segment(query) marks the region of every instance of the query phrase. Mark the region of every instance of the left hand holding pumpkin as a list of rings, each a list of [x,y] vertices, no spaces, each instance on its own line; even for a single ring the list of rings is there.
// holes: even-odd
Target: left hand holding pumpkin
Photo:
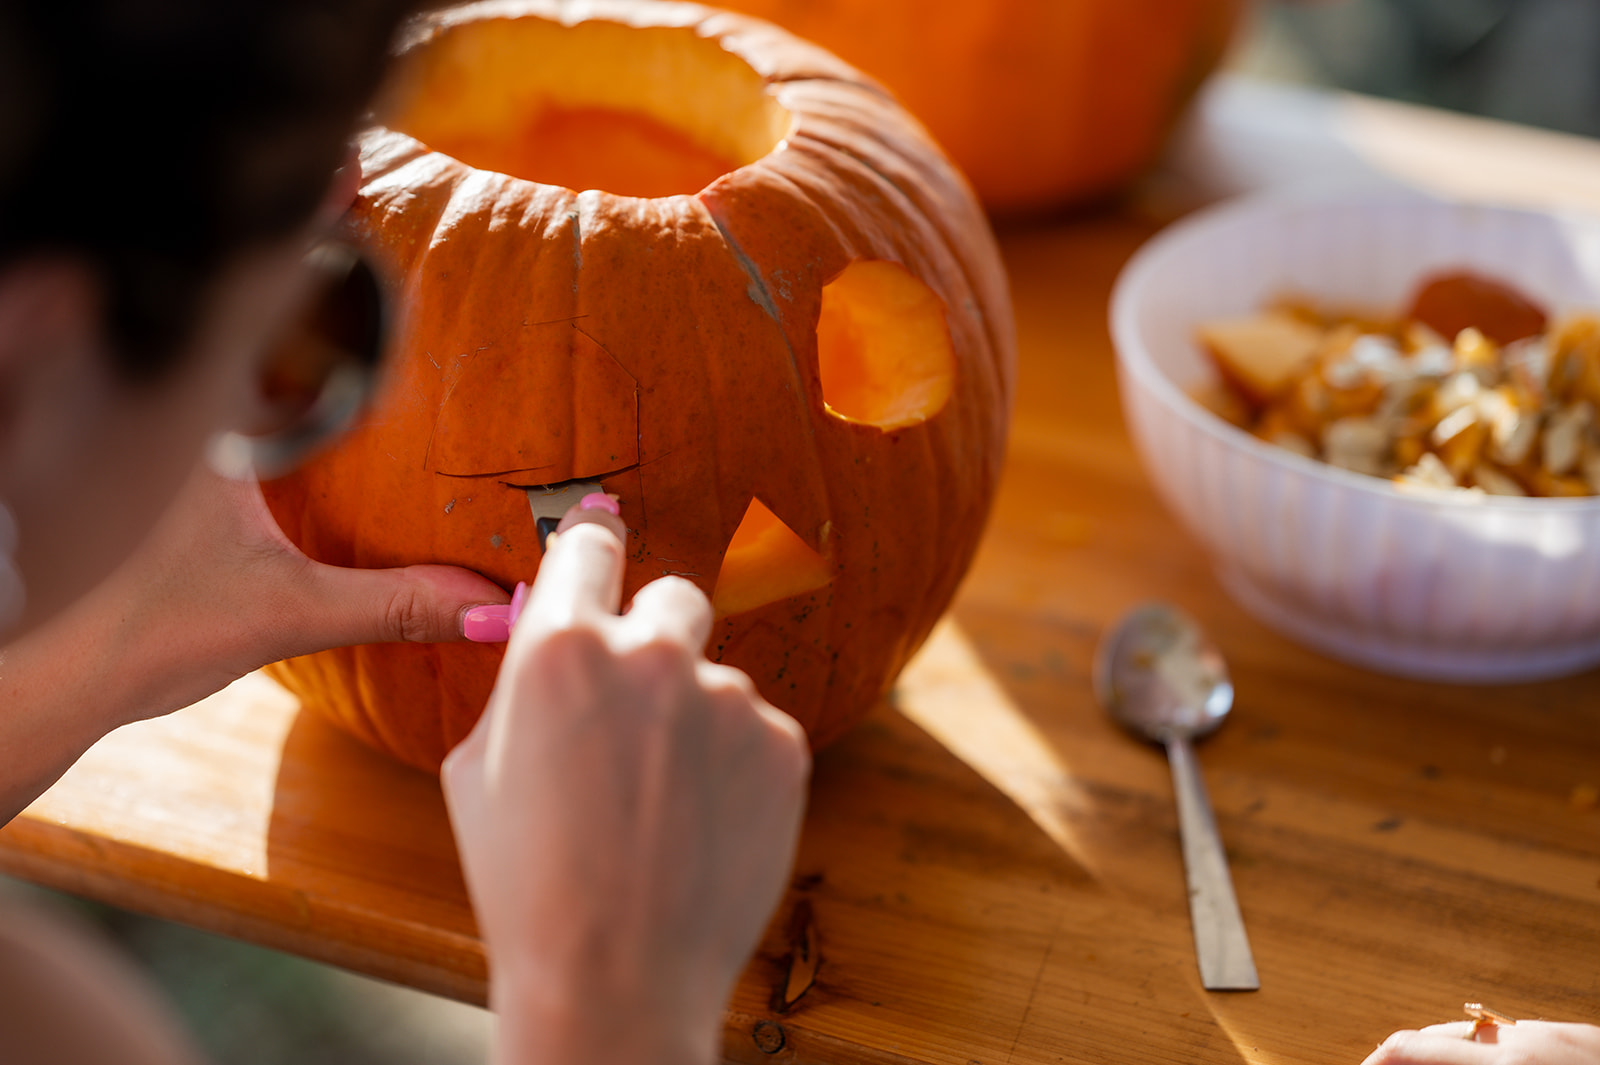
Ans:
[[[461,617],[471,605],[507,602],[507,593],[487,579],[461,568],[427,565],[375,570],[343,569],[311,561],[279,532],[254,482],[233,482],[201,467],[140,550],[99,587],[45,627],[4,648],[0,663],[0,750],[24,753],[30,762],[8,778],[9,793],[0,795],[0,824],[20,809],[105,733],[129,721],[158,716],[197,701],[267,662],[347,644],[403,640],[433,642],[461,639]]]

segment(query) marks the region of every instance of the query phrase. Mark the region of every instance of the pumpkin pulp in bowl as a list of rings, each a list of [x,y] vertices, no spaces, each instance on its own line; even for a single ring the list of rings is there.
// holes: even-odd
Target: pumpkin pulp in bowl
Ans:
[[[840,734],[878,700],[946,605],[974,549],[995,486],[1009,407],[1014,343],[1005,279],[989,228],[968,189],[915,122],[849,66],[763,23],[685,5],[617,2],[584,5],[505,0],[439,12],[417,24],[362,147],[363,185],[350,227],[387,277],[401,310],[394,361],[368,419],[343,442],[265,490],[284,531],[314,558],[346,566],[457,563],[508,586],[535,574],[541,557],[524,489],[585,479],[618,496],[629,533],[625,594],[662,575],[684,576],[710,595],[718,616],[707,653],[747,671],[766,697],[798,718],[818,745]],[[342,648],[274,667],[289,688],[372,744],[430,770],[472,726],[495,679],[499,648],[457,644]]]

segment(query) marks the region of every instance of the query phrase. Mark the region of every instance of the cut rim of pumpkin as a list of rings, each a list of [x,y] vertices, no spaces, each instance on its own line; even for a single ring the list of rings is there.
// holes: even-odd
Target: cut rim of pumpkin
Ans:
[[[725,174],[770,154],[789,133],[793,118],[770,94],[761,75],[742,59],[686,27],[636,27],[595,19],[569,26],[527,15],[519,18],[489,18],[448,27],[406,55],[379,104],[380,122],[470,166],[577,191],[596,189],[621,196],[646,197],[693,194]]]
[[[821,388],[827,412],[843,420],[892,430],[924,422],[944,409],[953,389],[956,363],[943,301],[932,289],[897,262],[864,259],[851,264],[823,288],[817,336]]]
[[[712,596],[712,603],[717,616],[740,614],[768,604],[822,588],[832,580],[829,563],[777,516],[758,498],[753,498],[725,553]]]

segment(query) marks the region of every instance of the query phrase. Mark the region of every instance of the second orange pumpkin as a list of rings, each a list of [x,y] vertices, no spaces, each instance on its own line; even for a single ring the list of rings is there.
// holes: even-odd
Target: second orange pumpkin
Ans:
[[[1001,213],[1036,211],[1086,199],[1113,190],[1152,162],[1182,109],[1225,51],[1241,8],[1240,0],[720,0],[720,6],[768,19],[835,52],[891,89],[965,172],[988,209]]]

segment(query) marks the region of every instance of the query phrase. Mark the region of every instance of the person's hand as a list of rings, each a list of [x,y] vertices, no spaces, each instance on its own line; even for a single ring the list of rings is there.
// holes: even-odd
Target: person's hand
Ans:
[[[1600,1028],[1593,1025],[1520,1020],[1515,1025],[1484,1025],[1472,1040],[1467,1038],[1473,1031],[1472,1021],[1458,1021],[1394,1033],[1364,1061],[1364,1065],[1595,1065],[1600,1062]]]
[[[202,466],[142,549],[95,594],[99,601],[118,600],[127,615],[125,639],[137,639],[143,655],[167,665],[161,691],[143,702],[142,715],[150,716],[187,705],[266,663],[337,646],[391,641],[436,642],[462,640],[462,616],[474,604],[507,602],[508,593],[484,577],[456,566],[420,565],[388,569],[347,569],[311,561],[282,534],[267,508],[257,483],[225,479]]]
[[[462,639],[461,618],[473,604],[507,602],[507,592],[476,573],[452,567],[425,565],[379,570],[343,569],[311,561],[281,534],[254,482],[231,481],[201,467],[140,549],[102,584],[55,619],[0,651],[0,747],[28,763],[11,762],[0,796],[0,824],[14,814],[106,732],[130,721],[163,714],[201,699],[266,663],[335,646],[397,640],[433,642]]]
[[[462,639],[461,617],[472,604],[507,601],[507,593],[489,580],[461,568],[427,565],[390,569],[344,569],[311,561],[280,533],[255,482],[228,480],[201,466],[142,549],[73,612],[115,618],[113,629],[101,632],[100,652],[124,661],[117,647],[137,646],[142,669],[123,680],[146,689],[131,709],[136,717],[154,716],[192,703],[266,663],[337,646],[386,641],[436,642]]]
[[[743,673],[708,661],[701,655],[713,616],[705,596],[690,582],[670,576],[641,588],[627,614],[617,617],[623,571],[622,523],[592,510],[553,539],[510,641],[496,687],[481,722],[445,761],[442,781],[471,896],[490,958],[490,1004],[497,1015],[497,1062],[707,1064],[718,1058],[722,1010],[788,880],[809,771],[808,747],[797,723],[762,700]]]

